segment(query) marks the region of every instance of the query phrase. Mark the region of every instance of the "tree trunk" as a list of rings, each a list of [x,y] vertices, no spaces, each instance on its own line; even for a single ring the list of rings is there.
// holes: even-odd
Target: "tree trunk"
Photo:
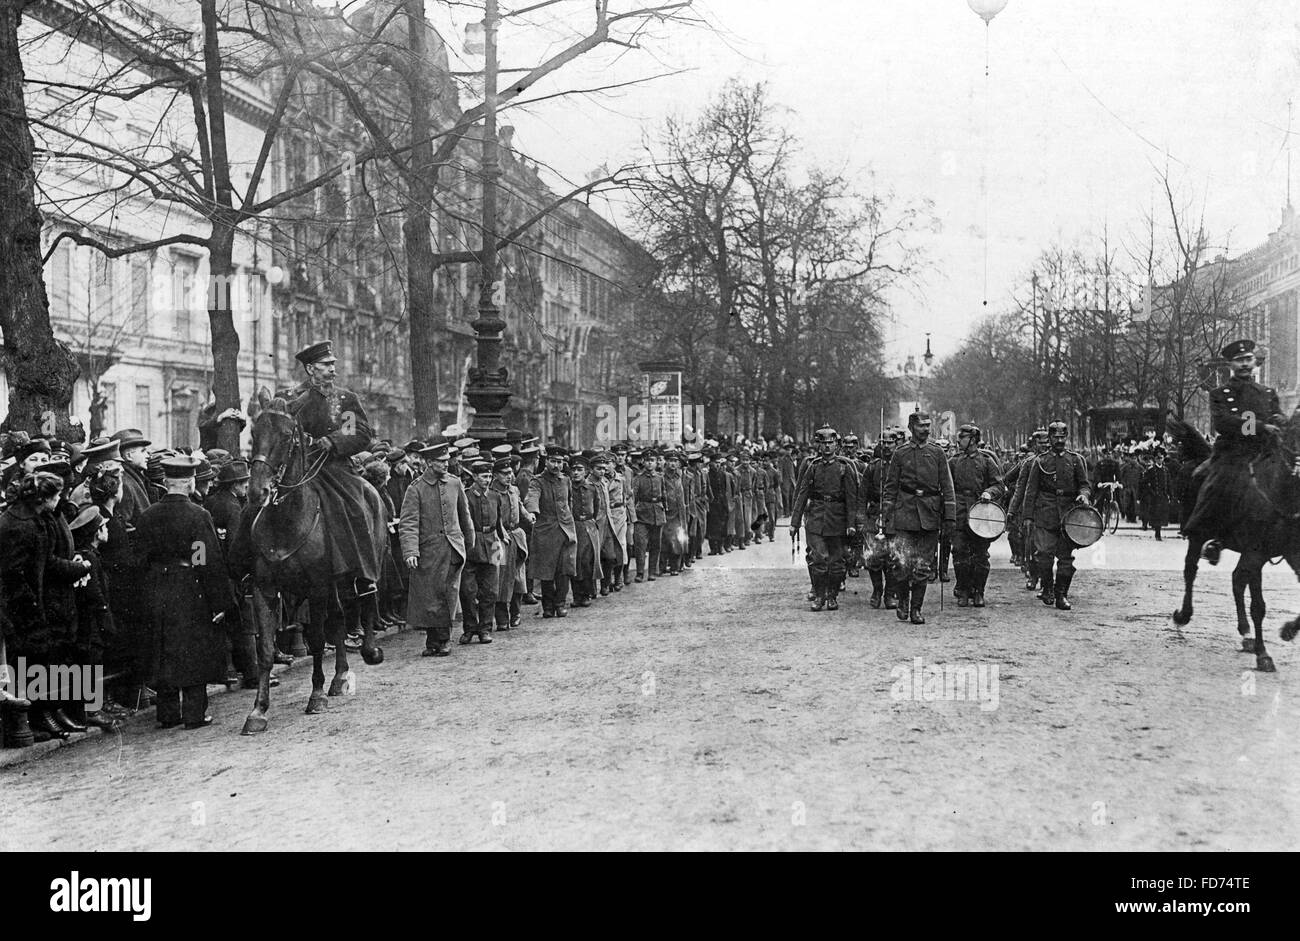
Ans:
[[[213,209],[209,248],[209,313],[213,362],[213,391],[218,414],[229,408],[239,408],[241,404],[238,365],[240,339],[234,322],[231,296],[234,276],[233,248],[238,220],[233,209],[233,192],[226,132],[221,52],[219,46],[219,24],[215,0],[201,0],[201,13],[204,32],[203,54],[207,96],[212,178],[216,205]],[[239,423],[227,418],[218,428],[218,446],[234,454],[241,453]]]
[[[3,360],[10,390],[9,412],[0,430],[24,430],[34,436],[56,435],[78,441],[85,439],[70,426],[69,409],[79,369],[70,349],[54,337],[49,318],[49,304],[42,273],[41,217],[34,200],[33,140],[29,131],[23,91],[23,71],[19,52],[18,27],[25,4],[16,0],[0,0],[0,326],[4,341]]]
[[[403,233],[407,257],[409,350],[417,436],[430,436],[440,434],[437,342],[440,323],[435,306],[436,274],[430,222],[434,199],[432,178],[434,154],[432,140],[432,91],[429,86],[427,70],[427,41],[423,0],[405,0],[409,46],[412,56],[409,86],[412,146],[410,183],[404,214]]]

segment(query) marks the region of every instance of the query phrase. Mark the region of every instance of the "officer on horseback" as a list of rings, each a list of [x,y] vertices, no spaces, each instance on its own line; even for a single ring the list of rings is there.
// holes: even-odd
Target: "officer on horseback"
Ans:
[[[1183,529],[1190,538],[1212,537],[1204,544],[1202,556],[1212,564],[1217,564],[1223,546],[1222,537],[1230,536],[1233,527],[1246,518],[1241,502],[1244,496],[1243,475],[1250,463],[1268,449],[1279,445],[1281,427],[1286,424],[1276,391],[1254,381],[1254,370],[1260,361],[1255,354],[1256,342],[1245,338],[1231,343],[1221,351],[1221,357],[1232,364],[1232,376],[1226,384],[1210,392],[1211,422],[1218,436],[1195,509]],[[1243,533],[1248,542],[1251,534]]]
[[[388,540],[378,508],[378,496],[352,469],[350,458],[368,447],[373,434],[361,402],[353,392],[335,385],[336,361],[330,340],[312,344],[295,355],[307,373],[306,382],[285,394],[288,413],[294,416],[302,430],[312,439],[307,473],[314,468],[321,495],[321,514],[334,576],[351,576],[359,581],[358,595],[372,592],[381,572],[381,550]]]

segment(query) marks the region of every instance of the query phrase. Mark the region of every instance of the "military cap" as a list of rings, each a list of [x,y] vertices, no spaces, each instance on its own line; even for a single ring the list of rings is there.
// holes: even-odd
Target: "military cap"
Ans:
[[[420,456],[427,460],[447,461],[449,456],[450,446],[445,443],[439,443],[435,444],[428,444],[421,448],[418,452]]]
[[[645,454],[642,450],[634,449],[635,450],[630,450],[628,455],[629,459],[635,461],[644,459]]]
[[[336,362],[331,341],[325,340],[310,345],[299,351],[295,357],[304,367],[323,362]]]
[[[681,463],[683,456],[681,452],[674,450],[668,450],[663,455],[663,459],[674,461]]]
[[[610,447],[611,452],[618,453],[626,453],[630,451],[630,446],[625,442],[619,441],[621,442],[616,442]]]
[[[513,461],[509,458],[498,458],[491,466],[492,471],[495,473],[499,473],[513,468]]]
[[[74,519],[70,522],[69,527],[74,533],[87,529],[97,529],[106,519],[97,505],[91,503],[78,507],[78,512]]]
[[[119,442],[120,451],[124,451],[131,448],[139,446],[148,446],[153,443],[144,437],[142,432],[137,429],[123,429],[114,433],[110,438]]]
[[[87,469],[94,467],[102,463],[112,461],[120,461],[120,441],[109,441],[105,443],[91,446],[82,451],[82,456],[86,461]]]
[[[407,452],[403,449],[393,449],[385,453],[384,459],[388,464],[395,465],[407,457]]]
[[[42,472],[53,474],[60,476],[65,476],[71,472],[72,466],[70,462],[60,457],[59,459],[50,461],[40,466],[36,469]]]
[[[475,446],[471,446],[460,450],[458,456],[462,463],[472,463],[482,457],[482,453],[479,448]]]
[[[590,464],[590,460],[584,453],[578,453],[570,456],[569,461],[570,467],[579,467],[588,468]]]
[[[462,437],[452,442],[453,446],[463,451],[475,446],[480,442],[476,439],[469,437]]]
[[[552,457],[562,458],[568,455],[569,453],[567,449],[560,445],[556,445],[552,446],[548,446],[546,455],[548,459]]]
[[[606,451],[597,451],[590,460],[594,464],[610,464],[614,461],[611,453]]]
[[[1068,425],[1063,421],[1058,420],[1049,423],[1047,433],[1049,437],[1060,436],[1068,436]]]
[[[1221,352],[1221,357],[1226,360],[1231,360],[1237,357],[1245,354],[1254,352],[1256,348],[1254,340],[1242,339],[1233,342],[1224,347]]]
[[[704,451],[693,451],[688,453],[688,461],[693,462],[699,462],[703,460],[706,455]]]
[[[491,448],[490,453],[494,460],[508,459],[513,453],[513,449],[511,445],[507,444],[501,444]]]
[[[234,459],[221,467],[217,475],[217,483],[230,483],[239,482],[251,478],[247,462],[241,459]]]
[[[493,469],[492,463],[486,460],[478,459],[468,466],[471,474],[476,475],[483,473],[490,473]]]
[[[412,439],[403,446],[403,450],[408,453],[419,453],[427,446],[426,442],[419,439]]]
[[[160,457],[160,464],[165,478],[172,479],[181,479],[194,477],[200,466],[200,461],[190,455],[177,454],[165,457]]]
[[[973,423],[965,423],[959,427],[959,436],[964,434],[973,436],[979,439],[982,433],[980,428]]]
[[[909,426],[916,424],[932,422],[929,412],[917,411],[910,415],[908,420]]]

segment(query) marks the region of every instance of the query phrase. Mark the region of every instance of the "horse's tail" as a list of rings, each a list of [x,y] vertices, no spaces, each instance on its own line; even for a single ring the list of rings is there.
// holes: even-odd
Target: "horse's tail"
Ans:
[[[1179,444],[1183,454],[1187,458],[1198,464],[1210,457],[1212,448],[1196,428],[1171,414],[1166,417],[1166,427],[1169,433]]]

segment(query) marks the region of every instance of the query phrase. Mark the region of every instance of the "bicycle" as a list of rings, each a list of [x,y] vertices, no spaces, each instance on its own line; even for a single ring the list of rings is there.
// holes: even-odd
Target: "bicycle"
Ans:
[[[1122,515],[1117,497],[1117,491],[1123,489],[1123,485],[1116,481],[1101,482],[1096,485],[1098,493],[1096,508],[1102,516],[1103,522],[1103,533],[1114,534],[1117,530]]]

